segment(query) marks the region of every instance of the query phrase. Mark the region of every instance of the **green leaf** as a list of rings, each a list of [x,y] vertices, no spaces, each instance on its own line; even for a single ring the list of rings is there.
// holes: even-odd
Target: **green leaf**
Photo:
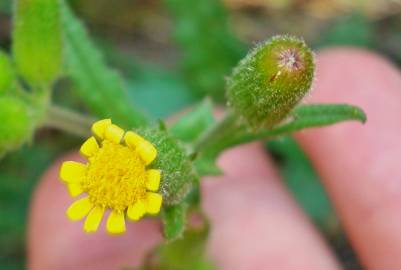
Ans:
[[[289,134],[306,128],[319,127],[330,125],[340,122],[353,120],[364,123],[366,119],[364,112],[359,108],[351,105],[343,104],[313,104],[311,105],[303,105],[294,109],[290,115],[288,122],[275,127],[269,130],[263,130],[259,132],[253,132],[243,125],[238,125],[232,115],[227,118],[228,120],[225,128],[220,129],[215,139],[206,140],[199,150],[200,154],[200,160],[195,162],[201,176],[209,175],[213,175],[217,172],[212,169],[216,161],[220,153],[226,149],[234,146],[251,142],[250,141],[271,139],[280,136]]]
[[[183,237],[173,242],[170,242],[155,249],[153,253],[145,263],[142,269],[145,270],[189,270],[187,269],[196,270],[215,270],[216,268],[212,263],[207,256],[206,250],[208,235],[208,229],[206,225],[205,228],[197,229],[189,229],[185,232]]]
[[[62,51],[62,47],[60,23],[60,2],[56,0],[17,0],[14,8],[13,39],[12,49],[16,67],[20,75],[32,85],[37,86],[47,85],[53,82],[59,73],[61,67]]]
[[[114,122],[128,128],[143,126],[147,123],[147,119],[144,114],[135,108],[130,102],[125,88],[120,77],[117,72],[107,67],[101,54],[89,37],[81,22],[75,16],[64,1],[61,9],[62,14],[65,42],[65,69],[67,75],[71,78],[75,85],[74,89],[78,96],[83,100],[93,113],[102,118],[112,118]]]
[[[181,238],[186,226],[186,213],[187,207],[185,203],[181,203],[176,205],[163,207],[162,216],[163,223],[164,227],[163,228],[163,232],[164,238],[168,241],[172,241],[178,239],[176,238]]]
[[[374,25],[368,17],[361,13],[354,13],[349,15],[336,18],[334,22],[322,33],[317,44],[316,43],[317,47],[323,47],[343,45],[370,48],[375,45],[375,40]]]
[[[366,122],[366,116],[364,112],[358,107],[346,104],[312,104],[308,105],[304,105],[297,107],[293,110],[293,115],[296,120],[301,121],[307,126],[319,126],[328,125],[343,121],[354,120],[364,123]]]
[[[245,53],[244,46],[234,34],[230,31],[227,12],[220,0],[205,0],[199,1],[177,0],[165,0],[166,5],[173,17],[175,23],[174,30],[174,36],[180,48],[182,55],[181,65],[185,75],[187,82],[191,89],[202,95],[208,94],[218,98],[222,99],[224,95],[224,76],[228,74],[230,70],[240,59]]]
[[[204,99],[196,108],[179,119],[172,127],[170,131],[175,136],[179,139],[183,141],[188,143],[198,139],[201,134],[211,125],[215,122],[213,114],[212,102],[208,99]]]
[[[288,122],[273,128],[271,130],[267,130],[255,133],[246,132],[234,140],[236,144],[248,142],[253,140],[270,138],[295,132],[306,128],[319,127],[330,125],[340,122],[347,121],[358,121],[365,124],[366,118],[365,113],[359,108],[355,106],[344,104],[312,104],[310,105],[302,105],[294,109],[291,114]]]

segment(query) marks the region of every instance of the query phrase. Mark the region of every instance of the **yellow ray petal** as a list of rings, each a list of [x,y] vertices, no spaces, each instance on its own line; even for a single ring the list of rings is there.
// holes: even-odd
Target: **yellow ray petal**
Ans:
[[[144,140],[137,145],[137,152],[138,152],[145,163],[147,165],[149,164],[156,158],[157,152],[156,148],[149,142],[145,140]]]
[[[125,220],[124,213],[122,212],[112,211],[109,216],[107,220],[106,228],[108,233],[113,234],[121,234],[125,232]]]
[[[106,128],[112,124],[111,119],[105,119],[97,121],[93,124],[91,129],[93,134],[97,136],[98,138],[103,139],[104,139],[104,135]]]
[[[85,217],[93,207],[93,206],[88,197],[87,197],[80,199],[71,204],[66,213],[69,219],[73,221],[76,221],[81,219]]]
[[[83,193],[83,190],[80,184],[78,183],[68,183],[67,185],[68,191],[71,197],[75,197]]]
[[[144,202],[140,201],[139,201],[135,203],[135,204],[128,207],[127,214],[128,218],[134,221],[136,221],[138,220],[145,214],[146,210]]]
[[[99,147],[99,146],[95,138],[95,137],[92,136],[84,142],[80,149],[80,152],[83,156],[88,157],[92,156],[98,151]]]
[[[116,143],[120,143],[125,131],[116,125],[111,125],[107,127],[105,131],[105,138]]]
[[[93,208],[86,218],[84,225],[84,231],[87,233],[93,233],[97,231],[103,217],[103,216],[105,209],[102,207],[96,206],[98,207]]]
[[[160,194],[151,192],[147,192],[146,195],[146,212],[150,214],[156,214],[160,212],[160,210],[162,203],[162,197]]]
[[[60,171],[60,178],[65,182],[72,183],[76,183],[80,182],[81,178],[84,177],[87,168],[86,165],[78,162],[72,161],[67,161],[62,164]]]
[[[128,131],[124,136],[124,140],[128,146],[132,148],[137,150],[141,157],[144,161],[146,165],[150,164],[156,157],[157,153],[156,149],[152,144],[136,133],[132,131]]]
[[[127,131],[127,132],[124,137],[124,140],[127,145],[132,148],[135,149],[139,143],[145,140],[145,139],[136,133],[132,131]]]
[[[157,191],[159,188],[160,184],[161,174],[160,170],[152,169],[151,169],[147,171],[147,175],[146,188],[150,191]]]

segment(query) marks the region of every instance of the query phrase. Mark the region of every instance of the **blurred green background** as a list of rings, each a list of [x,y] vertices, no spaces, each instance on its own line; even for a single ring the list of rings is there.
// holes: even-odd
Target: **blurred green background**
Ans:
[[[371,49],[384,55],[396,64],[401,65],[401,5],[400,1],[384,0],[227,0],[223,1],[211,0],[116,0],[112,2],[107,0],[75,0],[70,2],[74,10],[86,24],[97,45],[103,52],[108,63],[122,73],[133,104],[147,112],[154,119],[163,118],[194,104],[207,95],[212,95],[217,102],[224,102],[224,77],[253,44],[275,34],[286,33],[302,36],[316,49],[339,45],[348,45]],[[33,143],[5,157],[0,163],[0,270],[25,269],[25,242],[27,219],[30,198],[40,176],[48,165],[62,153],[77,146],[81,142],[77,138],[54,130],[42,129],[37,132]],[[307,158],[291,138],[287,137],[266,143],[266,149],[272,153],[288,186],[314,222],[333,246],[346,269],[361,269],[345,238],[321,185]],[[79,108],[85,112],[86,108],[71,88],[69,80],[61,79],[53,96],[56,103],[73,108]],[[11,10],[12,0],[0,0],[0,47],[10,50]]]

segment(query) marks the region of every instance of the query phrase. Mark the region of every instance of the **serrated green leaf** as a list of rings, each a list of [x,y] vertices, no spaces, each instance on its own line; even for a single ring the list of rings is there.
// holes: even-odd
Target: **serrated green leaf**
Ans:
[[[364,123],[366,122],[366,116],[364,112],[358,107],[346,104],[312,104],[308,105],[304,105],[297,107],[293,110],[293,117],[297,119],[302,120],[305,125],[314,125],[312,126],[321,125],[328,125],[333,124],[337,122],[349,120],[355,120]]]
[[[255,133],[246,132],[238,137],[237,139],[234,138],[232,143],[236,144],[248,142],[253,140],[270,138],[295,132],[306,128],[319,127],[330,125],[340,122],[347,121],[358,121],[362,123],[366,122],[366,116],[362,109],[355,106],[344,104],[311,104],[309,105],[303,105],[295,108],[292,112],[288,122],[271,129]]]
[[[162,215],[163,225],[163,233],[165,240],[169,241],[173,241],[181,237],[182,237],[184,231],[186,226],[186,213],[187,207],[185,203],[181,203],[176,205],[163,207]]]
[[[215,122],[213,114],[212,102],[208,99],[204,99],[196,108],[179,119],[172,127],[170,131],[176,137],[184,142],[188,143],[198,139],[201,134],[211,125]]]
[[[205,143],[200,151],[200,157],[204,156],[204,160],[197,161],[196,165],[199,170],[200,175],[213,175],[214,171],[211,169],[220,153],[226,149],[234,146],[251,142],[250,141],[271,139],[280,136],[289,134],[306,128],[319,127],[333,124],[344,121],[358,121],[363,123],[367,120],[364,112],[359,108],[355,106],[344,104],[314,104],[310,105],[303,105],[298,107],[293,110],[289,118],[288,122],[275,127],[269,130],[263,130],[259,132],[252,132],[245,126],[230,126],[221,130],[219,135],[216,140],[209,143]]]
[[[107,67],[100,52],[90,39],[83,25],[74,15],[64,1],[63,2],[61,11],[64,34],[65,48],[65,70],[67,75],[71,78],[75,85],[74,90],[86,104],[90,109],[94,113],[99,117],[106,118],[111,118],[118,124],[128,128],[144,126],[147,122],[146,116],[132,105],[129,101],[126,90],[118,73]]]

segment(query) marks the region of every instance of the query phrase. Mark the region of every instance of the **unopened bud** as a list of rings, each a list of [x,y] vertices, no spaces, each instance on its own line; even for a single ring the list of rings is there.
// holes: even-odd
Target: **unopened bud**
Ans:
[[[0,52],[0,94],[11,89],[15,77],[14,75],[14,71],[9,58],[7,54],[1,51]]]
[[[31,138],[33,128],[32,125],[29,110],[26,104],[16,98],[3,96],[5,97],[0,97],[0,157],[6,152],[17,148],[25,142]]]
[[[265,128],[270,128],[282,121],[300,100],[301,100],[311,87],[314,74],[314,57],[313,53],[307,46],[304,41],[294,37],[286,36],[276,36],[259,45],[246,56],[233,71],[233,75],[229,78],[227,88],[227,97],[230,105],[234,110],[237,115],[244,119],[247,124],[254,129]]]
[[[17,0],[15,4],[14,13],[13,40],[13,51],[16,68],[19,73],[25,80],[31,84],[38,85],[49,84],[53,82],[59,73],[61,65],[61,48],[62,44],[61,39],[60,4],[60,0]]]

